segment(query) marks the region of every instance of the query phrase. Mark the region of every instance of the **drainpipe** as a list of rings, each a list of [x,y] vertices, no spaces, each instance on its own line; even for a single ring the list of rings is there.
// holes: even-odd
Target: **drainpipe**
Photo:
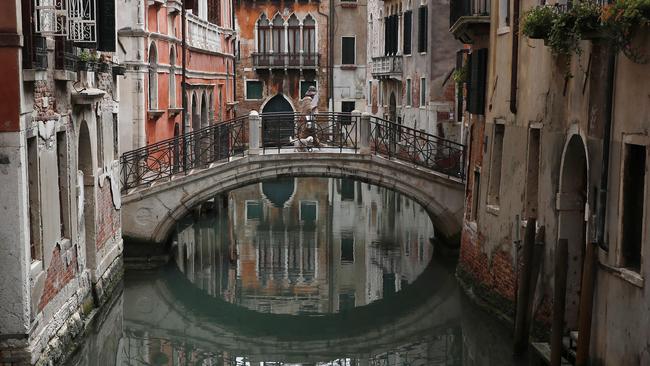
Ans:
[[[600,246],[603,250],[608,251],[608,245],[605,240],[605,225],[608,183],[611,135],[613,120],[613,104],[616,61],[616,53],[611,45],[607,45],[608,56],[606,82],[605,121],[602,150],[603,155],[601,173],[596,212],[596,231],[595,240],[587,246],[583,268],[578,327],[579,335],[576,356],[576,366],[582,366],[587,365],[589,356],[593,301],[597,263],[597,251],[596,246]]]
[[[517,112],[517,93],[518,71],[518,60],[519,38],[519,28],[520,6],[520,0],[514,1],[513,12],[512,51],[510,91],[510,109],[511,113],[516,114]]]
[[[186,82],[186,54],[187,50],[186,35],[186,14],[185,1],[183,1],[181,8],[182,36],[182,83],[181,87],[182,91],[182,115],[181,134],[183,142],[182,141],[183,171],[187,172],[187,144],[186,137],[187,129],[186,131],[187,109]]]

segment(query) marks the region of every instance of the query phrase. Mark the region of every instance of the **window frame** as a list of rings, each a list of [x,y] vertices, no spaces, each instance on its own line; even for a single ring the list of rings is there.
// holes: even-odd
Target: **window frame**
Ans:
[[[341,36],[341,65],[346,66],[356,66],[357,59],[356,50],[356,36]],[[343,60],[345,60],[344,43],[344,39],[352,39],[353,41],[353,48],[352,52],[353,62],[351,63],[347,63]]]
[[[420,54],[424,54],[428,52],[428,5],[423,5],[418,8],[418,51]]]
[[[500,207],[501,191],[501,182],[503,167],[503,155],[505,144],[505,135],[506,129],[504,120],[498,119],[494,121],[492,133],[492,141],[490,153],[490,169],[488,179],[488,189],[486,197],[486,201],[487,207],[497,208]],[[498,157],[496,156],[496,152],[500,153]],[[500,151],[495,151],[498,146]],[[499,141],[500,146],[497,145],[497,141]],[[496,138],[500,136],[500,140]],[[497,157],[500,161],[496,161]],[[498,163],[498,167],[494,166]],[[496,135],[500,132],[499,136]]]
[[[262,80],[258,79],[245,79],[244,82],[244,86],[245,88],[244,93],[244,97],[246,101],[256,101],[263,100],[264,98],[264,83]],[[261,93],[260,98],[254,99],[250,99],[249,97],[248,88],[249,90],[248,83],[251,82],[259,82],[261,87]]]
[[[426,108],[427,87],[426,82],[427,77],[421,77],[420,80],[419,102],[419,107],[422,108]]]
[[[407,107],[411,107],[412,105],[412,80],[409,78],[407,78],[406,81],[406,101],[405,106]]]

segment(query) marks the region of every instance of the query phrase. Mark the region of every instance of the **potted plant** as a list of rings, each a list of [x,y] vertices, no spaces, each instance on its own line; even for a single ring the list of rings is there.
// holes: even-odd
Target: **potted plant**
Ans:
[[[638,63],[648,63],[648,58],[646,54],[632,44],[633,40],[639,32],[640,29],[650,27],[650,0],[618,0],[603,7],[601,14],[601,18],[608,36],[615,48],[621,51],[631,60]]]
[[[544,5],[535,7],[524,13],[522,21],[523,20],[522,33],[529,38],[534,39],[543,39],[547,38],[554,21],[558,14],[557,10],[553,6],[547,5]]]
[[[86,50],[82,50],[84,51],[81,51],[78,57],[78,59],[77,66],[79,71],[90,71],[89,66],[89,64],[91,57],[90,53]]]
[[[582,1],[575,3],[571,11],[575,18],[574,31],[580,39],[595,39],[603,36],[601,21],[600,22],[601,14],[601,7],[599,4],[592,1]]]

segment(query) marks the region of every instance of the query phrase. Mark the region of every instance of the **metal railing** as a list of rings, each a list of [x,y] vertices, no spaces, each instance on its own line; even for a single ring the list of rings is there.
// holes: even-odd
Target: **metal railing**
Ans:
[[[329,112],[306,115],[295,113],[268,113],[262,114],[262,124],[261,145],[264,152],[275,149],[279,152],[283,149],[294,149],[300,151],[311,151],[316,148],[322,150],[337,150],[341,152],[345,149],[357,150],[359,116],[341,112]]]
[[[376,117],[371,117],[370,126],[371,151],[375,154],[385,156],[390,159],[394,158],[398,160],[409,162],[425,168],[459,178],[464,179],[465,153],[464,145],[418,130]]]
[[[227,160],[232,157],[239,156],[244,156],[248,148],[248,117],[244,116],[232,120],[226,121],[193,131],[185,135],[163,140],[147,146],[126,152],[121,157],[121,184],[124,191],[141,186],[168,179],[177,174],[186,174],[193,169],[204,168],[211,163]]]
[[[289,69],[310,68],[315,68],[319,66],[319,53],[296,53],[274,52],[258,52],[252,53],[253,65],[257,68],[285,68]]]
[[[188,174],[191,170],[206,168],[212,163],[226,162],[233,157],[247,155],[250,147],[257,151],[258,146],[263,153],[308,152],[316,150],[323,152],[350,153],[371,153],[411,164],[461,179],[465,179],[465,149],[463,145],[440,137],[373,116],[339,112],[313,114],[281,113],[265,113],[258,116],[243,116],[196,130],[183,136],[179,136],[124,153],[121,157],[122,190],[127,191],[137,187],[171,179],[173,175]],[[260,126],[259,140],[254,141],[257,133],[249,134],[249,126],[255,122]],[[261,118],[256,122],[251,118]]]

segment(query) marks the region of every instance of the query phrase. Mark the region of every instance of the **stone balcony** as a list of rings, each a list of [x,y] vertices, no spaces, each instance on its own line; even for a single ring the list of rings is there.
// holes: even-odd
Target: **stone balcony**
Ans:
[[[378,78],[392,78],[396,79],[401,80],[402,70],[403,72],[402,64],[403,62],[402,55],[391,55],[387,56],[373,57],[372,60],[372,65],[371,72],[373,77]]]
[[[469,44],[473,43],[479,38],[489,36],[490,28],[490,0],[451,0],[450,5],[450,31],[456,39],[464,43]]]
[[[254,69],[311,69],[316,70],[319,65],[320,53],[287,53],[265,52],[252,53]]]
[[[193,14],[189,13],[187,15],[187,43],[189,47],[214,52],[222,52],[221,41],[222,29],[216,25]]]

